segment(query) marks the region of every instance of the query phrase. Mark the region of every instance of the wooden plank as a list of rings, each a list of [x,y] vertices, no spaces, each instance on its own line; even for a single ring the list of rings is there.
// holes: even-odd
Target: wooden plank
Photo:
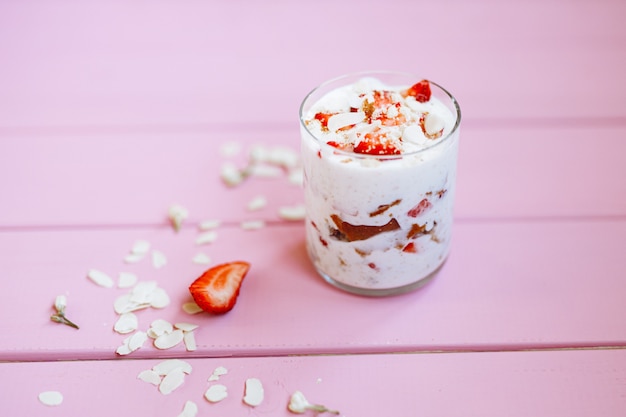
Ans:
[[[0,370],[6,383],[4,389],[3,410],[13,415],[39,415],[60,416],[88,414],[92,416],[180,415],[186,401],[191,400],[198,406],[199,414],[293,416],[286,409],[291,394],[298,389],[311,401],[338,409],[343,416],[396,415],[417,415],[440,416],[461,415],[486,417],[544,415],[562,415],[581,417],[592,414],[617,416],[626,408],[626,350],[592,350],[584,351],[385,355],[249,358],[188,359],[193,369],[181,387],[168,395],[162,395],[155,387],[137,379],[138,374],[160,362],[155,360],[93,361],[32,363],[0,363]],[[220,378],[219,383],[227,387],[229,396],[220,403],[211,404],[202,397],[211,384],[206,380],[217,366],[227,367],[228,374]],[[264,402],[253,410],[242,402],[245,379],[255,377],[263,381],[265,396]],[[38,402],[38,393],[50,390],[62,392],[63,403],[56,407],[47,407]]]
[[[135,273],[141,281],[155,281],[168,293],[172,303],[167,308],[138,311],[139,329],[145,331],[155,319],[199,324],[195,334],[199,350],[187,354],[182,344],[171,350],[158,350],[148,343],[130,357],[231,356],[455,350],[505,350],[527,348],[626,345],[626,334],[623,327],[626,259],[622,254],[626,243],[626,221],[571,221],[494,223],[469,222],[456,224],[452,253],[437,279],[420,291],[392,298],[374,299],[349,295],[332,288],[318,277],[306,257],[301,225],[284,225],[247,232],[235,227],[220,227],[217,242],[200,249],[194,242],[198,232],[188,228],[176,235],[170,229],[66,230],[0,232],[0,267],[3,284],[3,302],[0,308],[0,334],[11,335],[0,339],[0,360],[112,359],[125,337],[111,330],[117,318],[112,306],[116,299],[130,290],[98,287],[85,277],[89,269],[99,269],[115,278],[123,271]],[[234,310],[223,316],[187,315],[180,306],[190,298],[187,288],[206,267],[191,262],[193,256],[202,250],[216,263],[242,259],[253,264]],[[122,261],[136,239],[145,239],[167,256],[168,265],[156,270],[148,259],[129,265]],[[67,316],[82,327],[78,330],[49,321],[54,300],[61,293],[68,298]]]
[[[296,128],[284,130],[167,133],[161,134],[117,134],[81,136],[37,136],[0,138],[0,227],[139,225],[166,225],[167,208],[176,202],[189,208],[191,224],[213,218],[228,222],[257,219],[280,222],[279,207],[301,204],[304,198],[299,186],[291,184],[283,174],[274,179],[254,178],[231,190],[220,179],[221,166],[228,161],[245,167],[249,149],[257,144],[266,147],[285,147],[298,153],[299,134]],[[626,216],[626,168],[621,159],[626,152],[626,128],[483,128],[469,127],[462,130],[455,215],[457,219]],[[237,141],[243,148],[237,157],[220,156],[221,145]],[[246,205],[257,196],[265,196],[269,203],[263,210],[250,212]]]
[[[626,58],[622,51],[626,36],[622,18],[626,13],[626,5],[618,0],[605,0],[597,2],[537,1],[518,3],[483,1],[479,4],[444,1],[425,4],[406,1],[389,2],[386,16],[375,3],[331,2],[303,4],[280,1],[246,6],[194,2],[182,5],[174,1],[163,1],[157,6],[147,1],[89,4],[68,0],[51,5],[32,0],[0,4],[0,54],[3,58],[0,81],[0,126],[7,131],[38,131],[53,128],[81,127],[83,133],[109,126],[153,128],[205,124],[290,124],[304,95],[318,83],[344,73],[374,68],[412,71],[443,84],[458,97],[465,111],[466,120],[485,121],[533,118],[546,119],[606,118],[624,123],[626,112],[626,85],[620,81],[626,70]],[[251,102],[254,109],[243,114],[241,108]]]

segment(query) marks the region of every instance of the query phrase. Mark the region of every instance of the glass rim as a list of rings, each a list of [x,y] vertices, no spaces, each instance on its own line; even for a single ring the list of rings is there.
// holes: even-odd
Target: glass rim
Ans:
[[[459,129],[461,120],[461,110],[458,102],[454,96],[447,90],[437,83],[425,78],[416,77],[413,73],[399,71],[383,70],[373,70],[371,71],[362,71],[344,74],[328,80],[318,85],[308,92],[302,101],[299,108],[299,118],[301,127],[317,142],[322,146],[330,148],[337,154],[353,158],[387,160],[394,160],[421,154],[448,142],[448,138],[453,137]],[[394,155],[381,155],[363,154],[342,150],[334,147],[325,142],[310,131],[307,126],[304,119],[303,110],[312,95],[321,89],[331,84],[350,78],[373,76],[377,75],[400,76],[412,77],[419,80],[426,80],[432,85],[442,92],[451,102],[456,112],[455,124],[447,134],[435,143],[424,148],[415,151]],[[346,83],[337,87],[349,85]]]

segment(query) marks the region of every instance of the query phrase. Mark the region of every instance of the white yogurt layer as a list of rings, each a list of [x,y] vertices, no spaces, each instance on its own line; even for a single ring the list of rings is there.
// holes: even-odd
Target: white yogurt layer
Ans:
[[[305,197],[307,212],[306,227],[307,245],[311,259],[321,274],[357,292],[394,289],[411,286],[432,274],[443,263],[450,249],[458,140],[457,115],[434,95],[422,103],[406,93],[409,86],[389,87],[374,79],[368,78],[330,92],[314,103],[303,117],[302,134],[302,151]]]

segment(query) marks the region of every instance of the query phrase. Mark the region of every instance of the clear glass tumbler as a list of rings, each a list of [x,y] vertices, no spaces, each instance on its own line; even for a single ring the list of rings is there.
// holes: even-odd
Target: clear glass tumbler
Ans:
[[[455,98],[440,86],[411,74],[391,72],[369,72],[346,75],[327,82],[312,90],[305,98],[300,108],[301,136],[301,152],[304,170],[304,187],[307,216],[305,221],[307,253],[319,274],[329,283],[348,292],[371,296],[393,295],[417,289],[434,277],[444,263],[450,251],[460,119],[460,108]],[[397,105],[395,98],[405,100]]]

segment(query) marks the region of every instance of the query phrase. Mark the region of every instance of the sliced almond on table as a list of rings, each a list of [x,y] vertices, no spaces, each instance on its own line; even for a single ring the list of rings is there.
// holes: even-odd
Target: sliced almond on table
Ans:
[[[144,281],[136,284],[131,291],[130,301],[139,304],[149,304],[152,297],[152,293],[159,287],[156,281]]]
[[[145,255],[149,252],[150,246],[151,246],[149,242],[145,240],[137,240],[133,245],[131,249],[131,253],[139,255]]]
[[[201,234],[196,238],[195,242],[197,245],[201,245],[208,244],[215,242],[218,236],[217,232],[213,230],[211,230]]]
[[[118,277],[118,288],[131,288],[137,283],[138,279],[137,275],[134,274],[129,272],[121,272]]]
[[[204,395],[206,399],[210,402],[214,403],[219,402],[225,399],[228,395],[226,386],[220,384],[211,385],[207,390]]]
[[[168,295],[163,288],[156,288],[151,295],[150,302],[150,306],[154,308],[160,309],[165,307],[170,304],[170,299]]]
[[[201,307],[200,307],[194,302],[187,302],[182,305],[182,310],[188,314],[194,315],[192,314],[197,314],[203,311]]]
[[[138,374],[137,378],[143,381],[151,384],[155,386],[157,386],[161,383],[162,377],[156,372],[152,370],[144,370]]]
[[[145,254],[141,254],[129,253],[124,258],[124,262],[130,264],[138,263],[140,261],[145,258]]]
[[[102,287],[107,288],[112,288],[114,285],[114,281],[110,276],[103,272],[95,269],[89,270],[87,275],[90,280],[96,284]]]
[[[148,331],[148,334],[152,337],[156,338],[165,334],[171,333],[174,329],[173,325],[169,322],[163,319],[157,319],[152,322]]]
[[[244,221],[240,223],[240,227],[244,230],[257,230],[262,228],[265,227],[265,222],[262,220],[253,220],[249,221]]]
[[[158,337],[154,341],[154,346],[159,349],[169,349],[174,347],[183,341],[184,335],[184,331],[176,329],[170,333],[164,334]]]
[[[153,266],[157,269],[161,268],[167,264],[167,258],[161,251],[155,250],[152,253],[152,262]]]
[[[199,229],[203,231],[211,230],[216,228],[220,226],[221,225],[221,221],[217,220],[204,220],[206,221],[202,221],[199,225]]]
[[[114,326],[114,331],[121,334],[125,334],[130,333],[138,329],[138,319],[136,315],[130,312],[120,315]]]
[[[223,182],[228,186],[233,187],[240,184],[245,178],[244,173],[238,167],[231,163],[224,163],[221,169],[220,176]]]
[[[181,368],[175,368],[164,376],[159,386],[159,391],[165,395],[169,394],[179,387],[184,383],[185,374]]]
[[[267,199],[263,196],[257,196],[252,200],[248,203],[247,208],[250,211],[256,211],[261,209],[267,206]]]
[[[219,380],[220,377],[227,374],[228,373],[228,369],[224,367],[220,366],[216,368],[215,368],[211,375],[208,379],[209,382]]]
[[[181,330],[185,332],[191,332],[199,327],[198,325],[190,323],[180,322],[179,323],[175,323],[173,327]]]
[[[279,208],[279,216],[286,220],[294,221],[303,220],[306,216],[306,209],[304,205],[298,205],[294,206],[284,206]]]
[[[207,255],[203,253],[198,253],[193,257],[192,262],[196,264],[202,265],[206,265],[211,263],[211,258]]]
[[[253,407],[260,405],[263,401],[264,397],[264,390],[263,386],[261,382],[258,378],[248,378],[245,383],[245,393],[243,398],[243,402]]]
[[[38,398],[41,403],[48,406],[56,406],[60,405],[63,401],[63,396],[61,392],[57,391],[46,391],[39,393]]]
[[[197,350],[197,346],[195,338],[195,334],[192,332],[184,332],[183,340],[185,347],[187,351],[192,352]]]
[[[145,332],[139,331],[131,336],[128,342],[128,346],[131,351],[131,352],[137,350],[142,347],[145,342],[147,339],[147,335]]]
[[[194,417],[196,416],[198,412],[198,408],[196,404],[194,402],[190,401],[186,401],[182,413],[177,417]]]
[[[187,374],[191,374],[192,370],[191,365],[187,362],[180,359],[169,359],[161,362],[157,364],[152,367],[152,371],[162,376],[166,375],[175,369],[180,369]]]

